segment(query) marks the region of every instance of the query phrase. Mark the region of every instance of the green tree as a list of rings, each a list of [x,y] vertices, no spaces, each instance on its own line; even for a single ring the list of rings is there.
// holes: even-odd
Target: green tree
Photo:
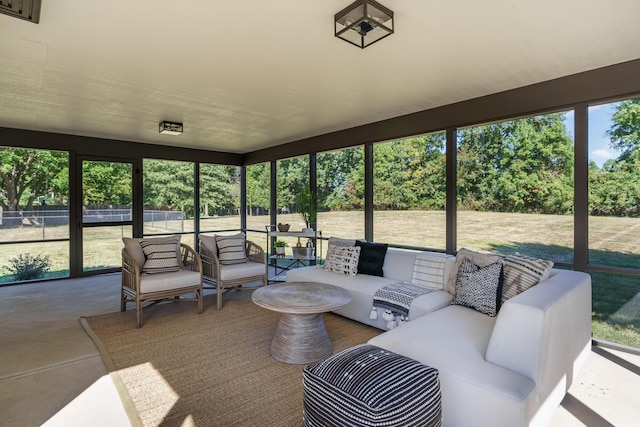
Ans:
[[[612,117],[612,127],[604,134],[610,138],[610,147],[622,152],[617,159],[610,159],[600,168],[589,168],[589,207],[591,215],[610,216],[635,217],[640,216],[640,99],[632,99],[615,104],[615,111]]]
[[[563,112],[468,128],[459,131],[458,150],[458,203],[464,209],[486,210],[500,212],[528,212],[564,214],[573,212],[573,143],[563,122],[564,118]]]
[[[82,166],[83,184],[83,205],[87,206],[106,205],[130,205],[132,202],[132,165],[128,163],[93,161],[84,161]]]
[[[296,194],[303,191],[309,186],[309,156],[300,156],[295,158],[284,159],[277,162],[277,207],[280,209],[286,208],[291,212],[295,212]]]
[[[358,179],[360,174],[363,178],[363,147],[354,147],[341,150],[321,153],[317,154],[317,198],[319,211],[340,210],[358,210],[363,208],[363,186],[358,187]]]
[[[235,214],[240,207],[240,181],[239,168],[234,166],[219,165],[211,164],[200,164],[200,206],[206,216],[213,212],[223,215]]]
[[[639,158],[638,154],[640,147],[640,98],[620,102],[615,107],[616,110],[612,117],[613,125],[606,133],[610,138],[610,147],[622,152],[618,159],[620,161],[628,160],[632,158]]]
[[[144,209],[157,209],[180,210],[188,217],[192,217],[194,213],[194,199],[193,195],[194,185],[194,164],[189,162],[169,161],[163,160],[145,159],[143,166]]]
[[[50,193],[55,193],[59,202],[63,196],[68,195],[68,154],[63,152],[17,148],[0,147],[0,206],[8,211],[30,210],[37,199]]]
[[[247,214],[252,215],[254,214],[259,215],[268,213],[270,206],[270,163],[260,163],[262,164],[251,165],[246,168],[246,181],[247,203]]]
[[[446,162],[444,133],[437,133],[376,144],[374,148],[374,205],[376,209],[406,210],[411,209],[444,209],[446,198],[446,187],[445,166]]]

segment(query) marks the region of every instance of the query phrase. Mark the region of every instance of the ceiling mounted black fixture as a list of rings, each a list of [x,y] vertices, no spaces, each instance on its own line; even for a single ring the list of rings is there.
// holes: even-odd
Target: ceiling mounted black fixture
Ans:
[[[34,23],[38,24],[40,15],[41,5],[41,0],[0,0],[0,13],[5,14]]]
[[[393,11],[373,0],[357,0],[335,15],[335,36],[359,47],[364,48],[394,33]]]
[[[159,132],[162,134],[176,135],[180,135],[183,131],[183,125],[182,123],[163,121],[159,125]]]

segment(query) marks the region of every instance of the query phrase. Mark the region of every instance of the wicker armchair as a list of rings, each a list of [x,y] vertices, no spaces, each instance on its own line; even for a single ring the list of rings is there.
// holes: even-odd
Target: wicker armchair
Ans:
[[[264,286],[268,284],[267,262],[266,255],[262,247],[248,240],[245,241],[245,252],[249,261],[244,263],[227,265],[221,264],[216,253],[210,249],[200,239],[200,255],[202,260],[203,270],[203,289],[216,289],[217,293],[217,308],[219,311],[222,307],[223,292],[229,288],[241,286],[245,284],[261,281]]]
[[[196,301],[198,306],[198,313],[201,314],[203,310],[202,271],[202,264],[199,254],[186,244],[180,243],[181,262],[183,267],[180,271],[147,275],[141,275],[142,267],[132,254],[128,252],[126,247],[122,249],[122,278],[121,311],[126,311],[126,303],[135,303],[136,309],[136,327],[140,328],[142,324],[142,311],[164,300],[172,298],[183,301]],[[196,293],[196,298],[180,298],[181,295]],[[146,301],[151,303],[145,305]]]

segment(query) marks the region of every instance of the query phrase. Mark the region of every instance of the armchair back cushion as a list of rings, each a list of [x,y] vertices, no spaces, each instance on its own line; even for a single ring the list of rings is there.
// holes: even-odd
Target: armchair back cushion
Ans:
[[[130,256],[131,256],[138,266],[141,272],[145,261],[145,256],[141,246],[139,242],[142,239],[134,238],[123,237],[122,240],[125,246],[125,249]]]
[[[216,244],[216,240],[215,236],[208,235],[200,233],[198,237],[199,237],[200,243],[205,246],[208,250],[217,255],[218,251],[218,249]]]

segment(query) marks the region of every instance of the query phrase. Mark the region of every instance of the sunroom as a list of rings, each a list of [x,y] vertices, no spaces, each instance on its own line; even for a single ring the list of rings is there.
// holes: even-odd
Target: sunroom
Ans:
[[[334,15],[349,4],[335,1],[306,4],[302,12],[296,2],[222,4],[205,2],[184,6],[162,1],[151,6],[119,1],[78,4],[67,2],[43,3],[37,24],[0,13],[0,49],[3,61],[0,119],[1,188],[0,290],[10,305],[18,304],[28,287],[56,299],[57,285],[107,279],[117,296],[123,237],[181,236],[182,241],[198,249],[198,235],[243,232],[272,256],[275,252],[268,230],[281,222],[298,231],[306,225],[299,214],[299,195],[309,190],[314,197],[317,262],[326,255],[326,239],[333,236],[382,242],[400,250],[454,253],[463,248],[492,253],[521,253],[554,261],[556,267],[588,272],[592,276],[594,352],[637,377],[640,342],[640,250],[638,244],[640,184],[640,55],[637,5],[571,1],[545,7],[514,2],[466,3],[463,8],[417,2],[383,2],[394,11],[394,33],[363,50],[331,35]],[[2,381],[8,386],[67,360],[24,362],[24,354],[40,351],[36,341],[2,333]],[[80,396],[76,390],[46,406],[40,417],[30,418],[23,404],[11,420],[29,425],[42,424]],[[618,423],[607,413],[573,399],[567,419]],[[1,393],[0,408],[31,400],[28,389]],[[0,320],[10,330],[13,324],[7,307]],[[118,311],[106,302],[102,312]],[[582,418],[579,407],[595,418]],[[176,134],[162,133],[168,125]]]

